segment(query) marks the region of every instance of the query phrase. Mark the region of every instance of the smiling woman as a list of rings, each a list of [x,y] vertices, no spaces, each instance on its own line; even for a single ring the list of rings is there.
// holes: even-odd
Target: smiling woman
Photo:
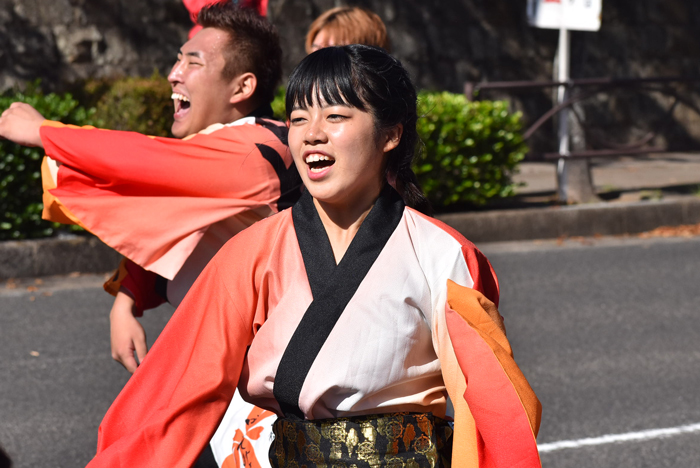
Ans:
[[[415,146],[416,93],[402,64],[378,48],[353,45],[323,49],[308,56],[291,75],[287,98],[290,121],[289,147],[308,189],[294,207],[253,225],[226,244],[203,271],[154,347],[106,415],[100,429],[99,452],[90,466],[190,466],[220,419],[236,386],[245,399],[280,416],[273,426],[275,440],[269,454],[272,467],[329,466],[436,468],[540,467],[535,439],[540,421],[540,404],[514,361],[498,309],[499,287],[489,261],[468,241],[452,229],[410,207],[424,202],[409,167]]]
[[[408,75],[399,62],[374,48],[330,48],[327,52],[310,57],[299,65],[290,79],[286,102],[290,123],[289,144],[297,166],[306,187],[319,207],[337,262],[342,257],[362,221],[376,200],[387,179],[394,181],[395,186],[411,206],[428,212],[429,206],[417,185],[410,167],[417,138],[415,126],[416,118],[416,95]],[[373,70],[383,66],[383,79]],[[392,87],[382,86],[383,81],[399,84]]]

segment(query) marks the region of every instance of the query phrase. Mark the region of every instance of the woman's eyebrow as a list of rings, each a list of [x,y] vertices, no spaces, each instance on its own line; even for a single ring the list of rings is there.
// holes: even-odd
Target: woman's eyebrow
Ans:
[[[353,106],[343,102],[339,103],[333,104],[328,104],[326,103],[321,105],[321,108],[326,109],[324,108],[335,107],[339,107],[352,108]]]

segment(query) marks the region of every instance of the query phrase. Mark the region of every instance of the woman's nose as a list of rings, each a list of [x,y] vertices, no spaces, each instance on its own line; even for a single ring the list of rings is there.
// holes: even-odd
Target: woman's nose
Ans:
[[[311,119],[308,126],[305,134],[305,138],[308,143],[312,143],[316,144],[325,142],[327,140],[327,136],[323,127],[322,122],[318,119]]]

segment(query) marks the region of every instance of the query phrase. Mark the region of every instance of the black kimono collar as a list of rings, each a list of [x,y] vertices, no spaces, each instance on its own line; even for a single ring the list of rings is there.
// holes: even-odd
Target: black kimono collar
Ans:
[[[362,224],[340,262],[336,265],[329,239],[310,194],[306,191],[292,209],[293,222],[313,296],[313,300],[294,333],[284,353],[277,370],[273,392],[285,416],[303,418],[303,413],[298,406],[300,392],[311,366],[334,326],[401,220],[405,206],[399,194],[387,184]]]
[[[314,299],[325,287],[337,267],[346,274],[354,274],[358,255],[373,252],[372,263],[386,243],[400,221],[405,205],[399,194],[390,186],[386,184],[340,262],[337,266],[330,242],[311,195],[306,190],[292,209],[293,222]]]

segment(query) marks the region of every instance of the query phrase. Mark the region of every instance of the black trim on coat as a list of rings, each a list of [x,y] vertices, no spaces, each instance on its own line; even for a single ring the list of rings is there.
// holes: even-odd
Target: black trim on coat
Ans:
[[[401,220],[405,206],[399,194],[387,184],[362,224],[337,267],[327,234],[309,193],[305,192],[292,210],[293,222],[313,296],[313,300],[296,329],[282,357],[276,373],[273,393],[285,417],[305,419],[298,405],[300,392],[310,369],[331,331]]]

